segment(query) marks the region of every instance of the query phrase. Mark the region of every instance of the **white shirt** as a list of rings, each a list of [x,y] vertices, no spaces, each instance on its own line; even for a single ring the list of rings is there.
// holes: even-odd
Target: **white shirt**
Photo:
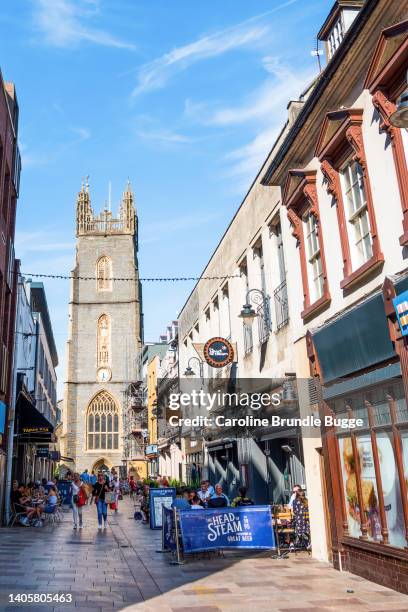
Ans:
[[[293,509],[293,505],[294,501],[296,498],[296,493],[292,493],[291,497],[290,498],[290,502],[289,500],[288,506],[292,509]]]

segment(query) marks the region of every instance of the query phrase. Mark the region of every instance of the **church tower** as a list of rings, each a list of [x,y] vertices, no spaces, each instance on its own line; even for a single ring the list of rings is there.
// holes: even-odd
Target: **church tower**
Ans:
[[[94,214],[91,204],[88,181],[85,181],[78,195],[76,217],[76,260],[72,275],[69,309],[69,332],[67,344],[67,371],[64,394],[63,450],[66,456],[73,459],[77,471],[98,469],[105,466],[109,469],[123,465],[123,426],[122,411],[126,389],[137,380],[137,368],[142,339],[141,300],[137,255],[137,219],[131,187],[128,181],[117,216],[106,207],[98,216]]]

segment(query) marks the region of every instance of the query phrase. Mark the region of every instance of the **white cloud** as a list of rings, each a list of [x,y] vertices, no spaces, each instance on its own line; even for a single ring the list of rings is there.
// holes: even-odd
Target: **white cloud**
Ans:
[[[84,127],[72,127],[71,130],[74,133],[78,135],[80,142],[87,140],[91,137],[91,133],[89,129]]]
[[[242,125],[248,122],[255,127],[255,136],[245,144],[228,153],[225,158],[228,165],[227,175],[237,180],[236,185],[239,189],[246,190],[256,175],[269,152],[287,119],[287,105],[290,100],[298,99],[301,93],[305,88],[317,75],[309,69],[292,69],[281,64],[277,58],[264,58],[264,65],[270,75],[263,84],[240,105],[219,109],[211,115],[207,114],[205,121],[210,124],[217,126]]]
[[[76,46],[82,42],[88,42],[104,46],[133,49],[134,45],[117,38],[104,30],[90,27],[85,24],[86,20],[95,16],[99,11],[99,0],[34,0],[34,22],[37,29],[42,33],[44,42],[50,45],[63,48]]]
[[[158,129],[152,130],[140,129],[142,130],[137,130],[137,134],[140,138],[160,144],[189,144],[195,141],[189,137],[174,131],[166,130],[162,130]]]
[[[264,37],[271,30],[265,20],[261,23],[262,19],[295,3],[300,0],[286,0],[286,1],[263,13],[248,19],[236,25],[202,37],[191,43],[178,47],[156,59],[142,66],[138,74],[138,82],[132,93],[133,97],[150,90],[161,89],[174,74],[187,68],[198,61],[208,58],[218,56],[238,48],[247,47],[259,47],[263,42]]]
[[[188,67],[198,61],[206,58],[215,57],[237,48],[258,44],[268,30],[267,25],[254,25],[252,19],[235,26],[212,34],[204,36],[189,44],[176,48],[160,57],[142,66],[138,75],[138,83],[133,92],[134,97],[144,92],[163,87],[173,74]]]
[[[74,252],[75,246],[75,242],[64,242],[56,240],[57,237],[53,228],[50,228],[45,231],[36,231],[32,232],[26,231],[21,231],[17,230],[15,240],[15,246],[17,257],[22,258],[28,253],[42,253],[68,251]],[[44,264],[49,257],[45,256]],[[49,262],[47,262],[47,267],[49,266]]]
[[[23,168],[43,166],[55,162],[68,151],[83,142],[90,139],[91,135],[91,131],[85,127],[78,126],[68,128],[76,137],[57,144],[53,143],[47,150],[39,151],[31,151],[29,147],[25,144],[20,147],[22,163]]]

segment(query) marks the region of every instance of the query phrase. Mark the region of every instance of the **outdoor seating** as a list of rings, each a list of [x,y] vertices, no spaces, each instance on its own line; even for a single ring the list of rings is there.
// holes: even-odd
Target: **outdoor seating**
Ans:
[[[16,521],[18,521],[21,517],[26,516],[26,511],[22,509],[17,511],[13,503],[11,506],[11,514],[8,526],[13,527]]]

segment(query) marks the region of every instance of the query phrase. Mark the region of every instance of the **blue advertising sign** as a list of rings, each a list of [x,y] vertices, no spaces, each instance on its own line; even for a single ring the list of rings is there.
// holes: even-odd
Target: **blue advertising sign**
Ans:
[[[150,488],[150,498],[149,502],[150,514],[150,529],[161,529],[162,525],[162,506],[170,508],[176,496],[176,492],[175,488]]]
[[[192,511],[188,510],[180,511],[180,523],[184,552],[188,553],[208,550],[237,548],[260,549],[275,549],[275,541],[272,523],[271,511],[269,506],[248,506],[246,507],[198,510]]]
[[[68,480],[59,480],[57,483],[57,487],[62,499],[62,503],[65,504],[69,505],[71,504],[72,496],[72,481]]]
[[[408,336],[408,291],[406,291],[393,298],[393,303],[399,325],[401,332],[403,336]]]
[[[163,550],[176,550],[176,536],[175,525],[174,510],[163,505],[162,508],[163,515],[162,518],[162,527],[163,537],[162,535]]]
[[[2,434],[5,432],[6,414],[6,405],[4,402],[0,401],[0,434]]]

